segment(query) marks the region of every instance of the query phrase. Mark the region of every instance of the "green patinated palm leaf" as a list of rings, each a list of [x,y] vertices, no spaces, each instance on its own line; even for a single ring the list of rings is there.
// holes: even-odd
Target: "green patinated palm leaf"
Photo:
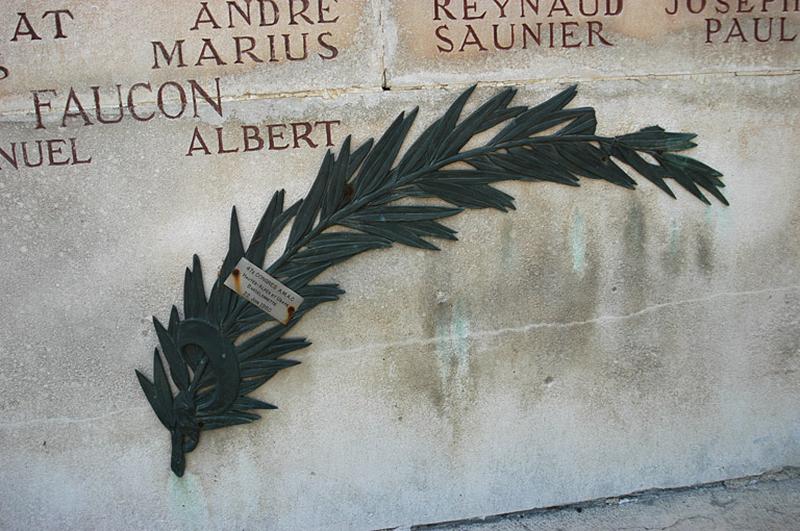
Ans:
[[[575,86],[534,107],[510,106],[516,91],[508,87],[467,115],[461,117],[474,86],[460,95],[443,115],[424,130],[397,161],[418,112],[401,113],[376,143],[370,139],[353,151],[351,137],[345,138],[338,155],[328,150],[307,196],[286,209],[284,190],[274,193],[247,247],[243,243],[235,208],[231,214],[228,253],[207,299],[198,256],[185,272],[183,321],[174,306],[166,329],[157,319],[153,322],[175,387],[196,402],[195,420],[202,431],[247,423],[261,418],[254,410],[276,408],[249,395],[280,371],[300,363],[283,357],[311,345],[305,338],[285,336],[316,305],[337,300],[344,292],[337,284],[311,284],[314,279],[332,266],[364,252],[399,244],[422,249],[439,250],[433,240],[456,240],[455,232],[441,221],[469,209],[491,208],[503,211],[514,209],[514,198],[491,185],[504,181],[540,181],[578,187],[583,177],[634,190],[639,175],[674,198],[670,184],[676,184],[707,204],[705,191],[727,206],[719,171],[679,153],[695,147],[693,134],[668,132],[659,127],[649,127],[633,133],[614,137],[598,136],[594,108],[565,108],[578,95]],[[282,325],[223,285],[242,256],[263,268],[305,299],[286,325]],[[178,422],[177,407],[158,350],[154,358],[154,383],[137,371],[140,384],[161,422],[170,429]],[[186,321],[207,323],[220,334],[219,345],[232,344],[246,332],[250,336],[232,347],[236,360],[220,360],[181,338]],[[285,251],[269,267],[264,264],[268,251],[288,226]],[[466,149],[476,135],[496,128],[497,132],[488,142]],[[225,397],[223,410],[211,410],[210,404],[220,405],[221,395]],[[222,366],[236,364],[222,372]]]

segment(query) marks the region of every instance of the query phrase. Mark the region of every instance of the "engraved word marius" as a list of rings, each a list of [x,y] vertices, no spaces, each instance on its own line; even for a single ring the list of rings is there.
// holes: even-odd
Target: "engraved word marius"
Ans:
[[[565,108],[577,94],[574,86],[536,107],[510,106],[516,90],[507,88],[461,119],[462,110],[475,87],[466,91],[397,159],[417,111],[399,115],[377,142],[369,140],[354,150],[347,136],[337,156],[329,150],[306,197],[285,207],[283,190],[274,193],[247,247],[243,243],[235,209],[231,214],[229,249],[210,295],[206,295],[198,256],[185,272],[183,313],[173,305],[167,326],[153,318],[160,346],[154,352],[152,381],[136,370],[141,387],[160,421],[172,434],[172,470],[180,477],[185,471],[185,454],[196,448],[201,432],[259,420],[255,410],[276,408],[249,395],[281,370],[299,363],[283,356],[311,344],[304,338],[285,336],[314,306],[337,299],[345,292],[336,284],[311,282],[325,270],[363,252],[396,244],[438,251],[431,239],[456,240],[455,232],[440,221],[468,209],[492,208],[504,211],[514,208],[513,198],[491,185],[501,181],[547,181],[576,187],[581,176],[632,189],[637,185],[628,172],[640,175],[674,198],[666,180],[672,180],[708,205],[703,189],[725,204],[719,172],[694,159],[676,153],[695,147],[693,134],[668,132],[659,127],[648,127],[637,132],[615,137],[598,136],[594,108]],[[272,317],[224,284],[241,263],[263,268],[267,251],[285,229],[289,235],[283,254],[264,270],[268,301],[260,305],[279,317]],[[465,147],[475,135],[495,128],[499,131],[489,141],[473,148]],[[236,343],[237,337],[260,327],[248,340]],[[292,300],[300,301],[297,309],[290,305]],[[414,198],[428,199],[414,205]]]

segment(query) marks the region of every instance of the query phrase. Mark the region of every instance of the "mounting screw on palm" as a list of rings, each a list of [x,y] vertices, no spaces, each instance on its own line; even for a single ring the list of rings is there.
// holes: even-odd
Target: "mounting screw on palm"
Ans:
[[[594,108],[564,109],[577,95],[574,85],[537,107],[508,107],[517,91],[506,88],[459,122],[461,112],[474,87],[461,94],[441,118],[428,127],[395,165],[398,154],[418,111],[400,115],[375,144],[371,139],[351,152],[351,137],[346,138],[337,156],[328,151],[307,197],[284,209],[284,190],[275,192],[247,248],[243,245],[235,208],[231,217],[229,251],[207,299],[198,256],[185,274],[183,318],[174,305],[166,328],[154,318],[159,344],[177,392],[174,396],[158,348],[154,354],[153,381],[136,370],[141,387],[160,421],[172,433],[172,471],[180,477],[185,471],[185,454],[196,448],[201,431],[251,422],[260,418],[253,410],[276,408],[248,395],[281,370],[300,363],[282,356],[311,344],[304,338],[283,337],[310,310],[321,303],[337,300],[344,292],[337,284],[310,284],[313,279],[328,268],[362,252],[399,243],[424,249],[439,250],[429,239],[456,240],[455,232],[439,221],[469,208],[514,209],[513,198],[490,184],[506,180],[547,181],[576,187],[581,176],[633,189],[637,183],[615,161],[621,162],[675,198],[665,179],[671,179],[708,205],[701,187],[727,206],[722,192],[721,173],[693,159],[675,153],[693,148],[693,134],[667,132],[658,126],[616,137],[597,136]],[[284,253],[265,270],[305,299],[286,325],[281,324],[222,284],[242,257],[262,267],[268,249],[292,221]],[[477,148],[464,149],[473,136],[505,123],[491,140]],[[276,324],[235,345],[237,337],[271,320]],[[447,205],[401,203],[397,201],[416,197],[435,198]],[[346,231],[325,232],[334,226]]]

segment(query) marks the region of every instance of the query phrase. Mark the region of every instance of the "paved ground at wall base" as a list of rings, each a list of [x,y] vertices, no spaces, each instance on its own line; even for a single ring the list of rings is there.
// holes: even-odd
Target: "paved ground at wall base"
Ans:
[[[624,497],[612,498],[567,506],[491,517],[475,520],[428,525],[397,529],[509,531],[526,530],[668,530],[800,530],[800,468],[790,468],[765,475],[709,484],[692,488],[642,492]]]

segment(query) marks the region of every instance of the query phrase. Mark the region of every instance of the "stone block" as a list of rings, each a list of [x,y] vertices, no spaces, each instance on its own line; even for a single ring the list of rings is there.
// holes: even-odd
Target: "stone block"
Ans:
[[[379,87],[382,79],[382,47],[379,20],[380,4],[375,0],[245,0],[197,2],[193,1],[170,2],[168,10],[161,1],[110,0],[96,3],[66,0],[55,6],[50,2],[10,0],[0,5],[3,38],[0,44],[0,112],[32,112],[31,91],[56,91],[45,95],[55,108],[77,110],[80,104],[94,122],[100,119],[94,114],[95,98],[103,108],[180,101],[189,79],[197,82],[213,96],[227,99],[260,97],[264,95]],[[78,103],[68,98],[73,90]]]
[[[149,372],[156,340],[149,316],[166,319],[171,305],[181,303],[183,270],[198,253],[209,285],[226,252],[229,209],[235,204],[248,239],[273,190],[285,187],[288,201],[305,195],[327,148],[337,149],[350,132],[357,143],[381,134],[400,111],[421,107],[413,138],[459,94],[451,89],[342,94],[332,99],[317,97],[223,101],[221,115],[207,102],[173,120],[147,103],[138,108],[146,123],[126,113],[120,123],[87,125],[55,114],[36,115],[4,115],[0,124],[1,149],[18,154],[18,169],[0,157],[0,275],[4,303],[0,309],[0,471],[0,528],[377,528],[492,514],[745,475],[800,461],[798,441],[800,269],[799,184],[796,168],[798,108],[786,104],[797,84],[797,75],[778,76],[695,76],[685,79],[609,80],[582,83],[575,106],[595,106],[602,134],[621,134],[652,124],[700,134],[694,156],[724,172],[730,207],[704,205],[679,189],[677,202],[643,180],[635,192],[588,180],[578,189],[540,182],[499,185],[518,200],[514,212],[469,211],[451,219],[461,241],[443,243],[440,253],[400,247],[366,253],[323,275],[348,291],[341,300],[315,308],[292,333],[307,336],[314,344],[293,357],[304,364],[281,372],[254,395],[280,407],[253,424],[204,433],[181,480],[169,471],[169,438],[138,388],[133,369]],[[556,93],[563,84],[522,84],[516,100],[533,105]],[[496,92],[495,87],[479,87],[469,109]],[[29,163],[19,154],[26,141]]]
[[[550,79],[586,79],[731,72],[791,71],[800,68],[800,4],[795,0],[737,1],[687,0],[411,0],[402,2],[385,1],[387,46],[387,82],[394,87],[423,86],[429,84],[464,84],[479,81],[536,81]]]

